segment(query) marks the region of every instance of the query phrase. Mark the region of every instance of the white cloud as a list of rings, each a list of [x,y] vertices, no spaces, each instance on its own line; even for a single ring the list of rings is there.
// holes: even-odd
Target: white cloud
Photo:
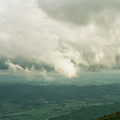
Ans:
[[[7,0],[1,0],[0,3],[0,57],[5,59],[6,63],[10,69],[17,73],[19,71],[24,71],[29,74],[32,70],[32,74],[37,72],[39,73],[44,73],[44,76],[47,76],[47,70],[44,69],[43,72],[40,70],[37,71],[34,67],[31,71],[29,67],[20,65],[25,61],[30,64],[41,66],[41,64],[45,64],[52,67],[54,71],[70,78],[76,76],[81,70],[80,66],[81,64],[87,67],[94,64],[99,64],[111,68],[115,65],[115,56],[120,54],[120,44],[119,40],[120,34],[119,35],[120,30],[119,15],[117,12],[118,9],[115,3],[112,7],[112,0],[109,7],[107,7],[107,12],[103,11],[101,6],[99,9],[98,15],[95,14],[96,18],[92,21],[92,19],[88,22],[87,15],[92,13],[88,11],[93,9],[87,8],[88,13],[84,13],[85,15],[85,21],[84,25],[79,24],[75,25],[71,24],[70,21],[66,22],[65,21],[52,16],[48,13],[46,11],[43,7],[40,8],[35,0],[26,1],[22,0],[17,1],[13,0],[10,2]],[[115,18],[113,21],[110,19],[113,13],[110,14],[112,8],[116,10],[113,12],[116,13]],[[107,22],[106,28],[102,23],[101,19],[104,15],[106,21],[107,20],[104,24]],[[69,12],[71,11],[70,7],[73,9],[72,6],[66,8]],[[65,9],[64,5],[63,14],[67,15]],[[61,1],[61,7],[62,6],[65,1]],[[55,17],[57,12],[53,10]],[[65,5],[70,4],[67,0]],[[57,1],[55,5],[57,6],[59,2]],[[57,8],[56,6],[55,10],[62,10]],[[52,5],[52,1],[50,4],[48,1],[48,4]],[[97,4],[94,0],[91,1]],[[80,13],[79,15],[80,18],[82,17]],[[80,20],[76,16],[75,20],[76,19]],[[70,14],[75,17],[73,13]],[[98,22],[94,22],[95,19]],[[82,0],[82,2],[86,5]],[[51,8],[47,8],[51,10]],[[8,62],[7,60],[11,60]],[[107,5],[107,3],[104,4]]]

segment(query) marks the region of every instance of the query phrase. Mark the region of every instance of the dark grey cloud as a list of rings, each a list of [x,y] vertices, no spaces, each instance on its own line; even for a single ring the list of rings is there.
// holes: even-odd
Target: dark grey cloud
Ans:
[[[51,1],[43,0],[37,0],[38,3],[40,8],[44,10],[48,15],[55,19],[57,19],[66,22],[70,22],[74,24],[76,24],[83,25],[88,24],[92,22],[96,22],[98,24],[107,24],[109,20],[110,21],[112,20],[118,15],[120,11],[120,1],[118,0],[60,0],[62,1],[56,0],[49,0]]]
[[[7,70],[8,68],[7,64],[6,66],[5,63],[6,59],[4,58],[0,58],[0,70]]]

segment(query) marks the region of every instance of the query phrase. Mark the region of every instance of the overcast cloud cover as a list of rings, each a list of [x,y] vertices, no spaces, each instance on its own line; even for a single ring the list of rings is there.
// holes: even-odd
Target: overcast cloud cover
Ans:
[[[69,78],[74,77],[81,71],[98,71],[104,69],[120,69],[120,13],[120,0],[10,0],[0,0],[0,65],[1,73],[8,71],[8,72],[30,74],[42,74],[46,77],[48,72],[56,72]]]

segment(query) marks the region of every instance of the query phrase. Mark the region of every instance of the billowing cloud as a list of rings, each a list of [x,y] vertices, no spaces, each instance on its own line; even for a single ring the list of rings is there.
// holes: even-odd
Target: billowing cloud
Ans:
[[[10,1],[6,0],[1,0],[0,3],[0,69],[7,69],[17,74],[18,73],[35,74],[33,73],[43,74],[46,78],[51,79],[47,77],[47,72],[56,72],[70,78],[75,76],[82,70],[91,70],[106,69],[120,68],[118,66],[119,64],[118,59],[120,55],[120,42],[119,38],[120,26],[119,19],[120,21],[119,11],[119,7],[120,2],[117,0],[109,0],[104,1],[92,0],[70,0],[72,1],[64,0],[61,1],[55,0],[48,1],[44,0],[28,0],[30,1],[19,0],[15,1],[15,0]]]

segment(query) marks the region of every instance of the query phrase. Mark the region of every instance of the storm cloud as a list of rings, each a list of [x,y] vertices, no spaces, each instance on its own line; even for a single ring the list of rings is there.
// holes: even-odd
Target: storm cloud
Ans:
[[[70,22],[74,24],[78,24],[83,25],[91,23],[97,23],[106,25],[108,22],[109,19],[109,22],[116,18],[119,13],[120,9],[120,1],[118,0],[60,0],[62,1],[56,0],[49,0],[51,1],[43,0],[37,0],[38,3],[40,8],[42,8],[47,14],[53,18],[67,22]]]
[[[0,67],[1,71],[6,69],[15,73],[38,74],[42,74],[46,76],[47,72],[55,72],[70,78],[75,76],[82,71],[98,71],[104,69],[108,69],[119,68],[120,44],[120,21],[119,23],[120,17],[119,15],[120,9],[119,7],[120,3],[118,0],[106,0],[102,1],[94,0],[70,0],[72,1],[64,0],[59,1],[57,0],[53,0],[49,1],[43,0],[31,0],[27,1],[21,0],[14,0],[10,1],[6,0],[1,0],[0,3]]]

